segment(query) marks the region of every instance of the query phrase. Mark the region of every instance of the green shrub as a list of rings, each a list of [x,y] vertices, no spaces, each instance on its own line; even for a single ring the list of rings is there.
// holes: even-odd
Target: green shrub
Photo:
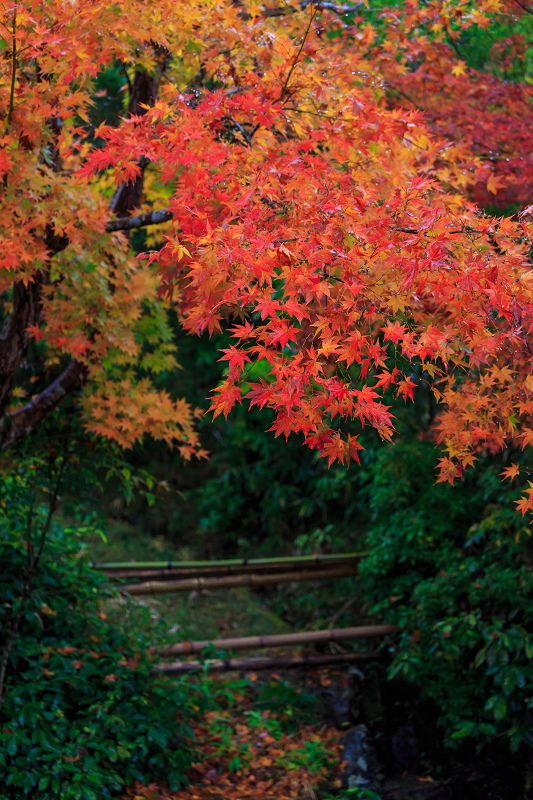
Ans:
[[[5,700],[0,712],[0,796],[14,800],[106,800],[134,780],[164,779],[174,788],[185,781],[184,775],[191,758],[184,740],[190,733],[185,722],[191,712],[183,683],[151,676],[152,663],[141,636],[129,634],[107,620],[102,601],[110,598],[102,577],[91,571],[79,556],[80,546],[74,531],[62,529],[48,519],[49,508],[33,502],[28,471],[20,470],[5,480],[0,495],[4,512],[0,519],[0,652],[4,654],[13,639],[7,662]],[[44,533],[47,538],[28,593],[28,570]],[[26,586],[27,597],[15,636],[11,636]]]
[[[531,569],[532,545],[531,532],[513,510],[512,493],[501,484],[497,468],[486,464],[455,487],[434,483],[435,449],[427,442],[409,441],[383,451],[374,465],[368,496],[374,516],[374,525],[367,536],[371,554],[361,566],[367,593],[377,612],[400,625],[400,645],[392,661],[391,676],[399,675],[417,684],[438,706],[448,745],[468,738],[480,746],[490,741],[508,741],[512,751],[533,745],[533,576]]]
[[[266,682],[261,682],[257,687],[257,694],[254,705],[258,712],[270,711],[276,713],[280,716],[279,724],[282,731],[289,733],[298,730],[301,726],[311,724],[321,717],[320,699],[315,695],[281,680],[273,680]]]

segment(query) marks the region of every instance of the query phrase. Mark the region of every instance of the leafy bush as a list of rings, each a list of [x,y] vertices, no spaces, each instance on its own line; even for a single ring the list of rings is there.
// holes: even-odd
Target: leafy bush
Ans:
[[[511,750],[533,745],[533,667],[529,664],[533,653],[533,576],[531,572],[532,535],[512,508],[512,493],[500,485],[496,468],[487,464],[456,487],[433,483],[436,452],[430,443],[411,441],[383,450],[373,466],[368,495],[375,522],[367,537],[372,552],[361,566],[368,595],[378,612],[401,627],[400,645],[390,672],[416,682],[437,705],[448,744],[456,744],[464,738],[482,744],[492,740],[508,740]]]
[[[257,694],[254,704],[255,708],[260,712],[267,710],[278,714],[280,718],[280,725],[283,732],[293,732],[303,725],[308,725],[320,718],[320,698],[302,689],[291,685],[287,681],[273,680],[260,683],[257,688]]]
[[[35,501],[32,471],[28,464],[5,479],[0,492],[4,513],[0,518],[0,646],[6,666],[6,693],[0,713],[0,796],[16,800],[105,800],[134,780],[164,779],[174,788],[182,782],[191,757],[184,741],[189,732],[184,721],[191,712],[183,684],[151,676],[152,663],[144,642],[108,622],[101,600],[110,598],[102,577],[92,572],[79,557],[80,546],[74,532],[50,522],[50,507]],[[46,543],[28,589],[28,573],[45,536]],[[25,596],[19,623],[15,625]]]

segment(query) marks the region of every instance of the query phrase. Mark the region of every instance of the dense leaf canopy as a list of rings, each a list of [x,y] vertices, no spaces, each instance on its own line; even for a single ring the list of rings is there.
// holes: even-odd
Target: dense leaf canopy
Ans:
[[[481,451],[496,452],[514,439],[524,447],[533,441],[532,317],[533,272],[531,268],[530,137],[526,126],[533,92],[525,74],[510,75],[526,52],[529,14],[513,1],[409,0],[388,10],[379,2],[349,6],[244,2],[128,2],[31,0],[5,4],[0,89],[3,123],[0,169],[3,177],[1,279],[5,321],[0,359],[3,445],[9,444],[35,425],[68,394],[80,389],[87,428],[127,446],[147,433],[178,444],[185,456],[200,451],[190,406],[157,389],[157,372],[173,368],[175,357],[166,312],[174,307],[185,330],[194,334],[230,327],[232,343],[222,354],[228,370],[213,396],[213,411],[226,414],[242,399],[273,410],[275,435],[299,432],[330,461],[358,459],[357,424],[372,425],[385,440],[394,436],[390,392],[409,400],[420,383],[430,384],[442,408],[434,428],[445,448],[439,479],[453,482]],[[119,67],[123,70],[125,99],[122,116],[93,126],[98,74]],[[508,27],[510,34],[496,40],[497,69],[467,62],[469,31]],[[475,203],[489,194],[501,205],[517,203],[522,211],[511,218],[486,216]],[[133,257],[124,231],[152,224],[142,257]],[[30,352],[40,390],[33,396],[25,362]],[[533,504],[533,488],[521,502],[523,512]]]

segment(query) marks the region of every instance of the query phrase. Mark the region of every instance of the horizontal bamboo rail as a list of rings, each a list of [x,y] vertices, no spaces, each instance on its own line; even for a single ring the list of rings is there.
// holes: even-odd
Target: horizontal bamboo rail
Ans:
[[[171,580],[158,582],[153,581],[137,584],[128,584],[119,588],[119,592],[134,595],[145,595],[198,590],[212,590],[239,587],[245,587],[311,580],[343,577],[355,574],[357,568],[355,564],[348,564],[328,569],[320,570],[301,570],[297,571],[265,574],[250,574],[212,578],[208,577],[190,578],[175,581]]]
[[[207,640],[203,641],[185,642],[167,646],[159,651],[159,655],[164,658],[171,656],[185,655],[200,652],[210,645],[219,650],[239,650],[266,647],[272,647],[291,646],[312,643],[336,641],[346,639],[353,639],[385,636],[398,632],[397,625],[385,624],[304,632],[244,637],[240,638]]]
[[[129,569],[109,570],[105,572],[106,577],[115,580],[127,579],[132,580],[169,580],[192,577],[221,577],[257,573],[295,571],[295,564],[289,564],[244,565],[203,568],[157,569]],[[306,570],[316,572],[347,564],[356,564],[356,559],[348,559],[343,562],[313,562],[304,565]]]
[[[301,656],[256,657],[221,660],[211,660],[204,663],[196,661],[177,662],[169,664],[157,665],[153,673],[178,674],[204,670],[219,672],[233,670],[237,671],[242,670],[250,671],[274,669],[315,667],[325,665],[341,664],[362,661],[376,658],[374,653],[357,653],[332,654]]]
[[[106,572],[121,570],[133,571],[144,570],[154,570],[173,571],[177,570],[218,569],[237,567],[250,567],[273,568],[279,566],[306,566],[314,564],[324,564],[343,563],[350,560],[357,560],[367,555],[367,552],[354,552],[343,554],[336,554],[278,557],[250,559],[231,559],[215,561],[210,560],[196,561],[131,562],[122,562],[90,563],[91,568]]]

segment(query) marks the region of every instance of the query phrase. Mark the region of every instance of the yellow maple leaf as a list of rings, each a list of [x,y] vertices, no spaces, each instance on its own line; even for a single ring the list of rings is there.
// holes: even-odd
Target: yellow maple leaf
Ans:
[[[458,77],[466,73],[467,67],[466,63],[464,61],[460,60],[452,69],[452,71],[451,71],[453,75]]]

